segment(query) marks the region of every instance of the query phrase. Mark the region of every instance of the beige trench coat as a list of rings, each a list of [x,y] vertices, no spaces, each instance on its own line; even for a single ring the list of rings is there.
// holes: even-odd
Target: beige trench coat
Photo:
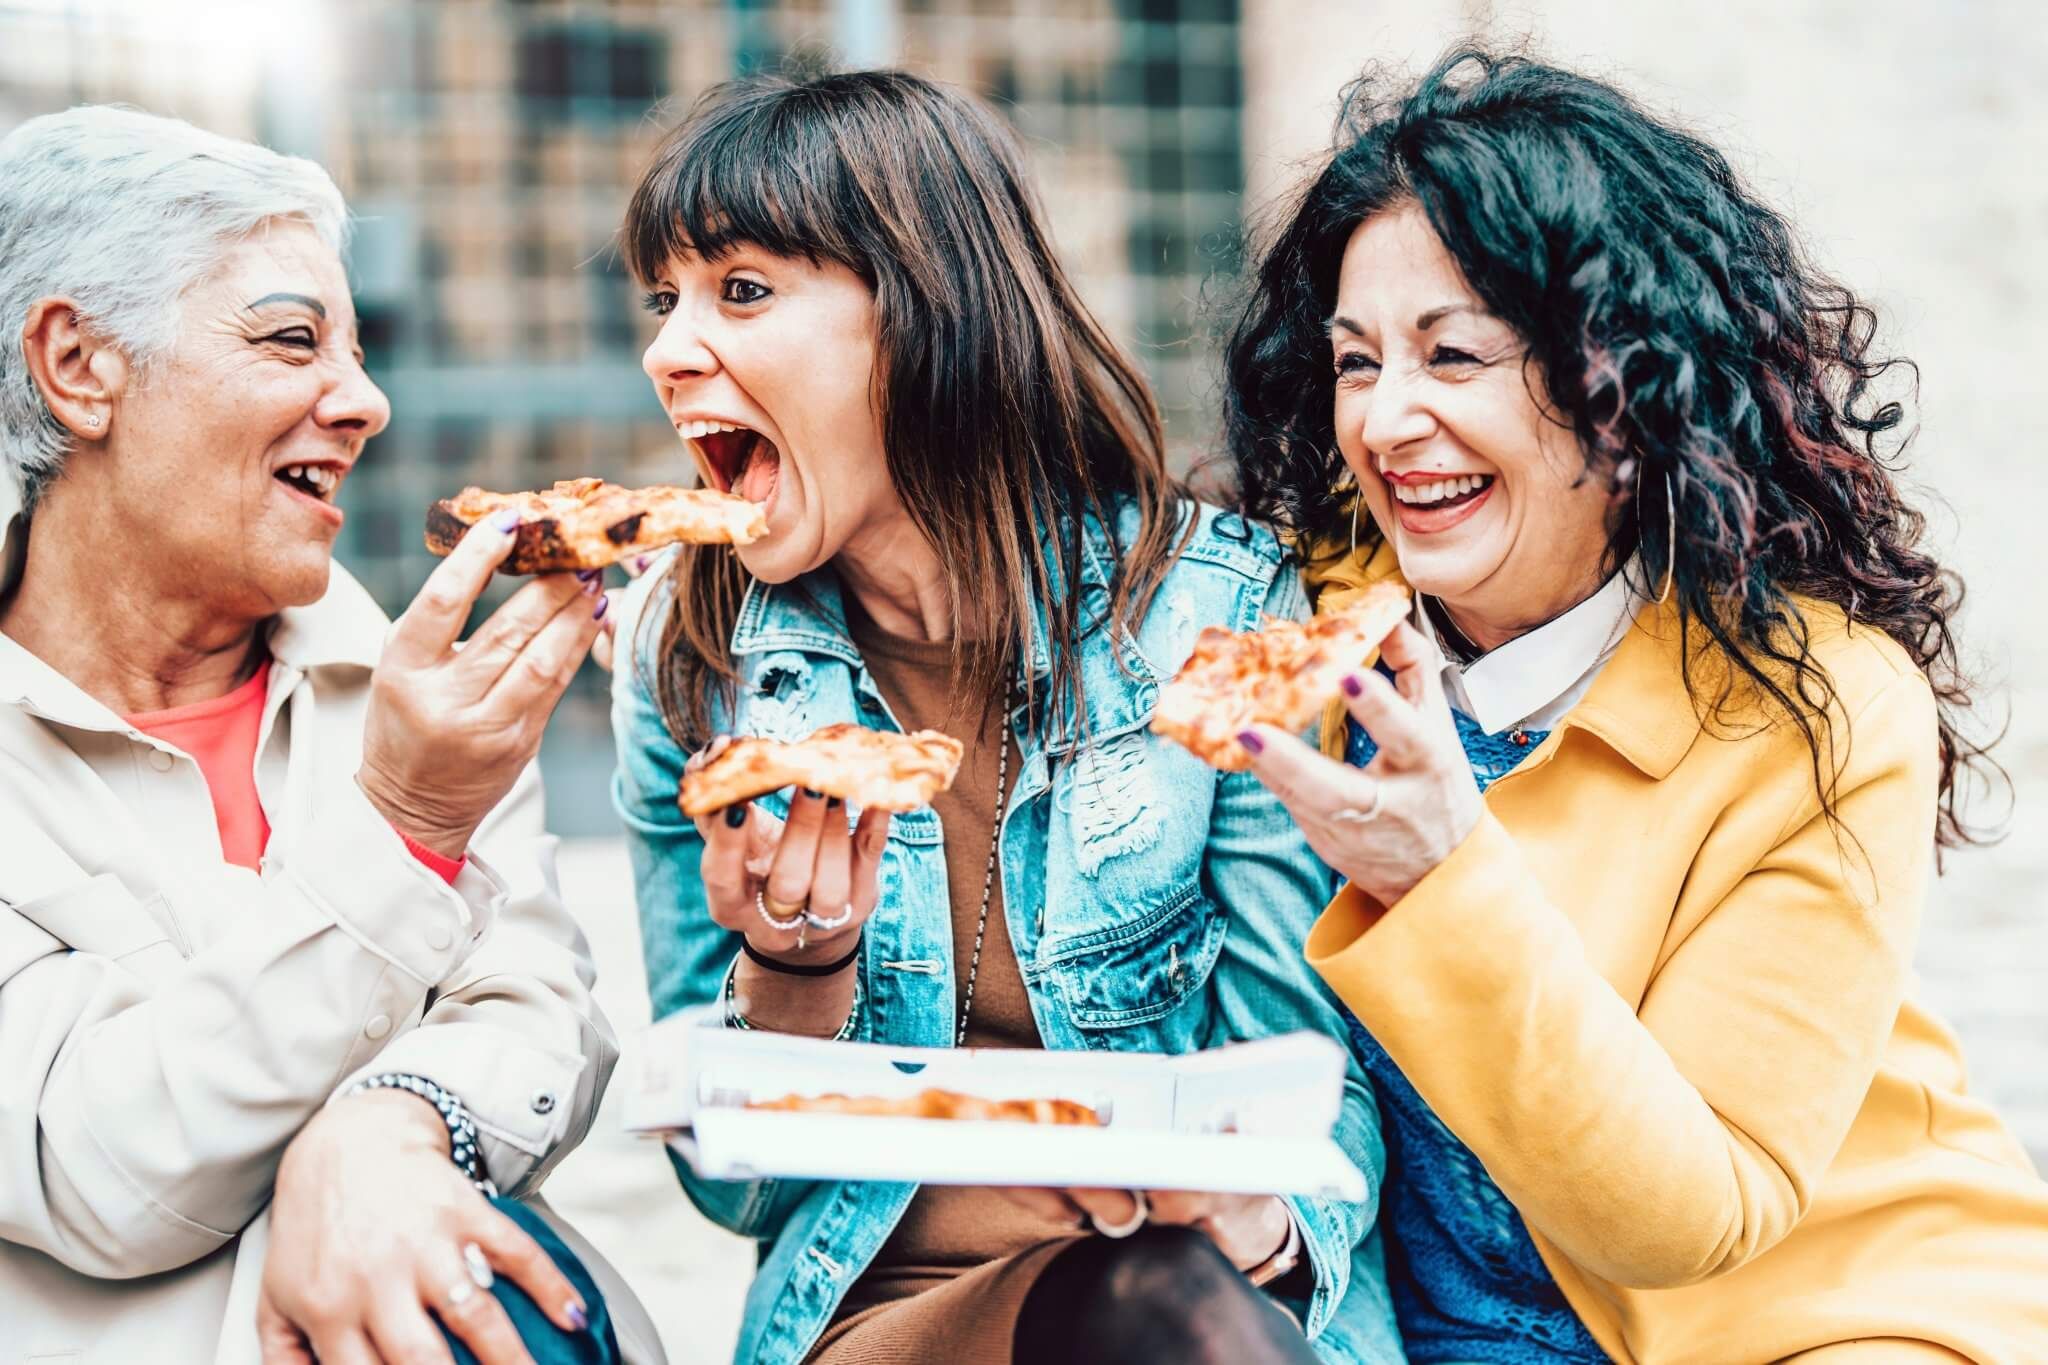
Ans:
[[[388,1068],[423,1074],[459,1094],[476,1115],[489,1172],[508,1194],[525,1197],[588,1130],[617,1051],[592,995],[588,946],[559,899],[537,772],[529,771],[476,835],[469,864],[452,888],[412,858],[355,784],[370,678],[389,622],[339,565],[325,598],[278,619],[255,777],[272,833],[259,873],[224,863],[204,777],[188,755],[141,734],[10,639],[0,634],[0,1362],[59,1360],[87,1365],[255,1360],[254,1311],[267,1203],[282,1150],[318,1109],[359,1074]],[[18,573],[26,538],[18,520],[0,553],[0,594]],[[638,1308],[600,1262],[596,1270],[633,1338]]]

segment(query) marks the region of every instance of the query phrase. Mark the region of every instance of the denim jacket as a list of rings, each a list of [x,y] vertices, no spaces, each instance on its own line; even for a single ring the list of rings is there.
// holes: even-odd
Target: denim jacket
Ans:
[[[1301,579],[1269,532],[1209,508],[1196,508],[1199,524],[1134,637],[1095,630],[1080,650],[1086,717],[1062,695],[1036,726],[1021,705],[1012,718],[1022,764],[999,836],[1004,915],[1044,1047],[1180,1053],[1303,1028],[1343,1037],[1339,1012],[1303,961],[1301,944],[1334,883],[1285,810],[1249,773],[1220,774],[1147,728],[1158,691],[1207,624],[1252,629],[1262,615],[1305,616]],[[802,1360],[903,1214],[917,1187],[903,1182],[703,1181],[677,1162],[686,1192],[708,1217],[764,1244],[734,1359],[775,1365]],[[740,942],[709,919],[698,871],[702,842],[675,805],[684,756],[661,722],[645,682],[655,630],[634,632],[659,572],[650,572],[630,593],[619,638],[640,641],[640,667],[620,667],[614,685],[614,727],[621,755],[613,793],[628,832],[655,1016],[715,999]],[[740,610],[731,647],[742,681],[736,715],[718,717],[731,732],[796,740],[833,721],[899,729],[847,633],[836,576],[824,570],[782,588],[754,583]],[[895,817],[880,870],[881,910],[867,924],[855,1038],[929,1048],[953,1044],[955,958],[940,819],[929,807]],[[1374,1224],[1384,1152],[1367,1080],[1353,1063],[1337,1138],[1373,1191],[1366,1203],[1293,1199],[1316,1285],[1304,1321],[1321,1357],[1333,1361],[1401,1360]],[[1111,543],[1090,524],[1081,591],[1106,606]],[[1046,615],[1040,608],[1027,666],[1049,675]],[[1121,539],[1129,544],[1137,516],[1125,508]],[[786,793],[761,799],[782,816]]]

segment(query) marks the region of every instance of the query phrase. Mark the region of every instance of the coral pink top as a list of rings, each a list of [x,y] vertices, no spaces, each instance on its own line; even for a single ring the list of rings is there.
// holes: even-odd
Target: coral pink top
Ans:
[[[255,782],[254,767],[266,698],[270,661],[266,659],[252,678],[223,697],[159,711],[131,715],[125,718],[135,729],[185,752],[197,763],[206,782],[215,812],[225,861],[247,868],[258,868],[270,831]],[[408,849],[420,862],[452,884],[464,865],[464,859],[449,859],[401,834]]]

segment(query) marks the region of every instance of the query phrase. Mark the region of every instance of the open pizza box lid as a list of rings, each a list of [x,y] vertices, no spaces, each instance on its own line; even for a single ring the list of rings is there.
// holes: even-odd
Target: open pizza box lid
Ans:
[[[702,1177],[717,1179],[848,1179],[944,1184],[1171,1189],[1364,1199],[1366,1181],[1331,1137],[1340,1111],[1346,1062],[1341,1046],[1326,1036],[1303,1032],[1185,1055],[1003,1049],[935,1049],[834,1042],[722,1027],[716,1009],[678,1013],[648,1029],[626,1053],[621,1098],[626,1130],[664,1137]],[[995,1099],[1069,1099],[1095,1108],[1105,1127],[753,1110],[745,1104],[793,1095],[909,1096],[934,1088]]]

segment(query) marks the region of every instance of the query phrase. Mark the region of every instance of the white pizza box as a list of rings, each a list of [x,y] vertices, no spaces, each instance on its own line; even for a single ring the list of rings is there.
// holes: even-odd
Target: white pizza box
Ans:
[[[1364,1199],[1365,1179],[1331,1137],[1343,1100],[1346,1054],[1329,1036],[1302,1032],[1184,1055],[1008,1049],[939,1049],[836,1042],[721,1027],[715,1009],[680,1013],[653,1026],[628,1046],[619,1078],[625,1129],[664,1138],[702,1176],[717,1179],[849,1179],[943,1184],[1172,1189]],[[995,1099],[1061,1098],[1092,1106],[1106,1123],[1101,1128],[750,1110],[746,1103],[792,1095],[910,1096],[930,1087]]]

